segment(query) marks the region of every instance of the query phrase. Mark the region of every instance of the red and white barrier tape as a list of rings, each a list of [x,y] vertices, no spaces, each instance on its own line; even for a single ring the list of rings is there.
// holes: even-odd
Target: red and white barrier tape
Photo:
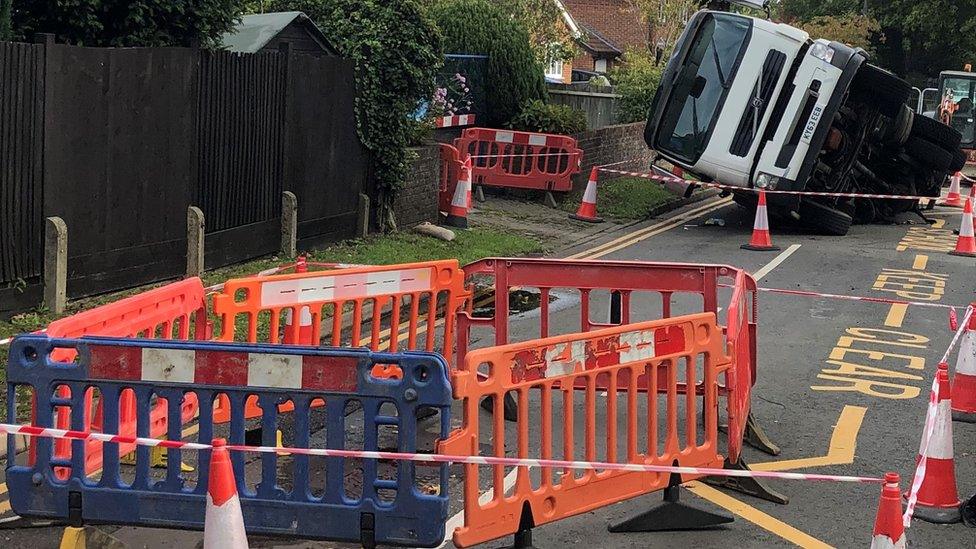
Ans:
[[[932,384],[923,433],[919,459],[908,496],[906,509],[903,515],[903,524],[906,529],[910,527],[918,498],[918,494],[925,476],[927,465],[927,456],[935,426],[940,389],[937,373]],[[969,320],[974,313],[974,309],[970,306],[966,311],[965,315],[939,364],[947,362],[952,351],[957,344],[962,334],[967,329]]]
[[[562,460],[433,454],[328,449],[227,445],[228,450],[261,453],[285,453],[329,457],[434,463],[445,463],[567,469],[668,473],[716,476],[770,478],[774,479],[860,483],[883,483],[882,478],[764,471],[729,470],[712,468],[664,466],[629,463],[614,463],[590,461],[566,461]],[[213,447],[208,444],[134,437],[126,437],[110,434],[73,431],[24,425],[0,424],[0,432],[29,436],[77,440],[89,440],[186,450],[208,450]]]
[[[817,297],[842,300],[871,302],[887,304],[894,304],[935,308],[949,309],[951,310],[962,309],[966,306],[956,306],[937,303],[925,302],[918,302],[894,299],[875,297],[856,296],[841,294],[824,293],[818,292],[777,288],[759,287],[756,291],[771,293],[811,297]],[[719,284],[720,287],[730,288],[734,286],[727,284]]]
[[[666,176],[644,172],[634,172],[619,170],[600,168],[600,171],[664,182],[676,182],[686,184],[692,184],[704,187],[757,193],[762,189],[736,186],[711,182],[711,183],[685,179],[673,176]],[[765,194],[776,194],[802,196],[829,197],[870,198],[908,200],[934,200],[939,197],[907,195],[893,195],[862,193],[845,193],[800,191],[770,190],[766,189]]]

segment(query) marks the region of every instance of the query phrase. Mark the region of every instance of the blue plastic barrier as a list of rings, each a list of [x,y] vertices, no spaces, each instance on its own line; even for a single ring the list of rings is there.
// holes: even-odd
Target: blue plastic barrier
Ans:
[[[214,436],[211,405],[219,393],[228,396],[232,413],[228,436],[229,444],[245,444],[244,402],[255,395],[262,409],[262,446],[273,446],[282,417],[293,423],[295,447],[309,448],[312,414],[324,415],[326,448],[377,450],[380,426],[395,426],[398,452],[417,452],[418,420],[428,408],[439,411],[440,438],[446,438],[450,427],[451,392],[445,359],[433,353],[409,352],[391,354],[347,349],[126,339],[52,339],[40,334],[18,337],[11,346],[7,380],[7,421],[15,420],[16,387],[32,386],[37,403],[36,426],[51,427],[54,407],[70,408],[71,430],[83,430],[87,424],[84,393],[95,387],[104,403],[103,432],[117,433],[121,392],[130,388],[137,400],[137,436],[148,436],[150,403],[165,398],[169,410],[168,439],[182,440],[179,406],[184,394],[195,393],[201,405],[196,440],[208,443]],[[284,458],[274,453],[260,454],[260,481],[252,491],[244,480],[245,454],[231,452],[247,533],[377,544],[434,547],[443,541],[448,509],[448,465],[434,465],[438,481],[429,494],[417,487],[415,463],[396,462],[394,479],[380,478],[377,460],[357,460],[362,469],[362,498],[346,497],[344,458],[310,458],[325,462],[324,495],[316,498],[310,485],[309,457],[297,454]],[[195,486],[188,486],[180,465],[190,451],[169,450],[165,479],[152,479],[148,447],[138,447],[132,484],[121,480],[118,443],[103,444],[104,468],[98,480],[84,476],[84,441],[73,441],[70,460],[52,459],[52,439],[39,439],[37,463],[17,466],[10,457],[6,471],[12,509],[20,516],[61,519],[74,522],[203,529],[210,452],[200,451]],[[346,447],[348,420],[346,413],[350,401],[362,405],[363,443]],[[287,491],[277,483],[278,459],[292,459],[293,488]],[[402,379],[377,379],[370,373],[376,365],[398,364],[403,373]],[[80,359],[66,364],[51,360],[50,353],[57,348],[76,348]],[[345,386],[354,374],[357,388],[354,393],[322,389],[330,385]],[[290,400],[296,410],[279,415],[278,405]],[[12,436],[8,440],[8,455],[14,457]],[[313,400],[324,400],[326,405],[312,408]]]

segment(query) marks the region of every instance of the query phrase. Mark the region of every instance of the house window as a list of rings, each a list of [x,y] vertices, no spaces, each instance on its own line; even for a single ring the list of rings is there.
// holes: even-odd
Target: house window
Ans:
[[[608,64],[606,59],[596,59],[594,65],[594,71],[601,73],[607,73]]]
[[[549,78],[559,79],[563,79],[563,73],[564,61],[561,59],[551,58],[547,66],[545,76]]]

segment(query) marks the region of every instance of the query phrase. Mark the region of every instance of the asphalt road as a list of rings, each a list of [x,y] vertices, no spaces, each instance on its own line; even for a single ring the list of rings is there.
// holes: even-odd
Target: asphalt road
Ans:
[[[847,475],[881,476],[886,470],[900,472],[906,489],[914,467],[930,385],[936,363],[951,339],[945,310],[763,293],[759,305],[759,373],[752,404],[757,420],[782,451],[776,458],[747,447],[744,458],[755,468]],[[915,292],[917,298],[940,304],[964,305],[976,299],[976,260],[950,256],[944,251],[959,220],[958,211],[938,208],[931,215],[938,225],[928,228],[915,215],[903,218],[916,224],[854,226],[847,238],[822,237],[791,227],[773,226],[773,241],[784,250],[777,252],[752,252],[739,249],[748,239],[753,219],[735,206],[714,199],[628,229],[631,236],[617,234],[566,252],[595,258],[728,264],[763,275],[759,286],[899,299],[894,290]],[[875,485],[770,480],[769,485],[791,498],[785,506],[695,483],[681,490],[681,500],[705,509],[733,513],[735,522],[714,531],[609,535],[607,525],[650,508],[661,499],[660,491],[534,529],[535,546],[658,547],[681,546],[712,547],[751,546],[868,547],[880,489]],[[971,547],[976,545],[976,531],[960,525],[938,526],[916,520],[906,534],[911,547]],[[976,425],[953,423],[957,482],[962,498],[976,492]],[[115,533],[138,547],[182,547],[195,545],[200,535],[125,528]],[[0,531],[0,547],[55,547],[60,532],[55,527]],[[563,295],[551,320],[554,333],[572,331],[579,313],[573,297]],[[512,320],[512,340],[533,338],[540,320],[531,311]],[[636,299],[634,305],[637,318],[654,318],[657,306],[648,299]],[[924,276],[933,281],[908,290],[895,286],[897,276]],[[264,543],[260,546],[331,547],[333,543]],[[457,476],[451,490],[453,514],[461,509]],[[843,337],[852,335],[868,341],[855,342],[845,354]],[[899,339],[918,343],[913,347],[891,344]],[[723,219],[725,227],[704,224],[710,219]],[[0,494],[0,511],[5,511],[5,494]],[[597,297],[595,307],[602,310],[604,297]],[[510,538],[489,546],[511,545]]]

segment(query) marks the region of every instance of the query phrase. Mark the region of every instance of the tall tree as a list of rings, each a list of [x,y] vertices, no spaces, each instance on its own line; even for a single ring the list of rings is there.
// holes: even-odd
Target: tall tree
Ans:
[[[10,41],[13,37],[12,30],[12,22],[11,18],[12,14],[12,0],[0,0],[0,40]]]
[[[90,46],[187,46],[197,44],[208,47],[219,44],[221,35],[234,27],[242,8],[243,0],[12,0],[12,25],[14,38],[28,39],[36,33],[54,33],[60,41],[72,44]]]

